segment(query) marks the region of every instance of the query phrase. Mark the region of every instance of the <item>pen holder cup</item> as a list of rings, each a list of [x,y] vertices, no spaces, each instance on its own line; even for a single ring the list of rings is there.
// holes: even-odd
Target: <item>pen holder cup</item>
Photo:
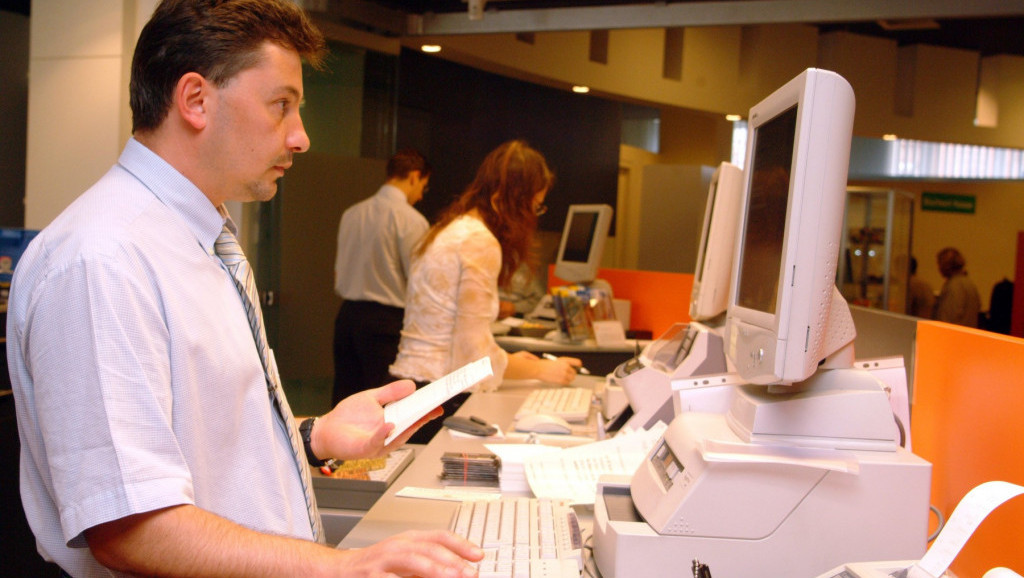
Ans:
[[[573,285],[552,289],[552,302],[557,315],[558,326],[562,337],[572,342],[580,343],[595,338],[594,326],[595,322],[616,320],[613,300],[611,294],[605,289]]]

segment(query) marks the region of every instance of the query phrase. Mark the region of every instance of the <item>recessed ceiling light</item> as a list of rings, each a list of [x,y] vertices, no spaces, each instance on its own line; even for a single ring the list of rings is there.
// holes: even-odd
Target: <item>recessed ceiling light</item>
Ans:
[[[727,121],[734,122],[742,120],[742,116],[737,114],[727,114],[725,118],[726,118]]]
[[[441,46],[434,44],[425,44],[421,46],[421,51],[428,53],[437,53],[441,51]]]
[[[575,85],[572,87],[572,91],[579,94],[583,94],[588,93],[591,89],[587,86],[579,85]]]
[[[882,136],[882,139],[888,141],[893,141],[897,140],[897,134],[893,134],[889,133],[891,134],[886,134]]]

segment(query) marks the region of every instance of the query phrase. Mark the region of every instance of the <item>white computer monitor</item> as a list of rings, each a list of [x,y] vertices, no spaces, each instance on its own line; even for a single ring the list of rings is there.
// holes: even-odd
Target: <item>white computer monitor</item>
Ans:
[[[727,311],[733,259],[736,246],[736,235],[739,219],[740,202],[743,192],[743,169],[724,161],[714,172],[710,184],[698,252],[691,295],[689,315],[693,320],[703,321],[712,319]]]
[[[824,359],[852,344],[855,333],[847,304],[835,288],[836,265],[841,236],[855,101],[851,85],[837,73],[809,68],[750,109],[743,201],[725,332],[726,353],[742,378],[756,384],[793,384],[812,376]]]
[[[570,205],[567,215],[555,263],[555,276],[571,283],[588,284],[596,280],[613,212],[609,205],[599,204]]]

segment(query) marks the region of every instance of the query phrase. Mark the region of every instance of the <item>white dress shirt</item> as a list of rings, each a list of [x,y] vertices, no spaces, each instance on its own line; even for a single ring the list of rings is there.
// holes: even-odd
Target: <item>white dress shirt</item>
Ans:
[[[497,318],[499,303],[497,283],[501,267],[501,245],[483,222],[474,216],[462,215],[439,232],[423,255],[414,260],[410,274],[402,334],[397,359],[390,369],[393,375],[423,382],[433,381],[458,368],[485,355],[491,358],[493,377],[481,383],[479,390],[495,390],[501,382],[507,363],[507,354],[497,345],[489,326]]]
[[[117,165],[72,204],[32,241],[16,268],[9,305],[8,348],[21,444],[21,490],[27,518],[36,536],[40,551],[76,578],[115,575],[93,559],[81,534],[89,527],[130,515],[181,504],[192,504],[250,528],[276,534],[312,539],[297,465],[282,422],[271,406],[265,377],[238,291],[212,247],[225,219],[193,184],[134,138],[127,143]]]
[[[385,184],[372,196],[352,206],[344,212],[339,227],[335,271],[335,292],[345,300],[369,301],[400,308],[404,308],[407,281],[413,250],[428,228],[428,222],[422,214],[410,205],[404,192],[396,187]]]

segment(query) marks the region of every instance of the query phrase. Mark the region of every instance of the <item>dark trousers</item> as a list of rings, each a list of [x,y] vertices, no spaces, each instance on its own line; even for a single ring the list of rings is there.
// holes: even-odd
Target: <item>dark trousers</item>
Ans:
[[[336,318],[333,344],[335,375],[332,399],[332,407],[342,399],[355,393],[380,386],[393,381],[387,369],[396,358],[403,321],[403,309],[368,301],[347,301],[342,304]]]

